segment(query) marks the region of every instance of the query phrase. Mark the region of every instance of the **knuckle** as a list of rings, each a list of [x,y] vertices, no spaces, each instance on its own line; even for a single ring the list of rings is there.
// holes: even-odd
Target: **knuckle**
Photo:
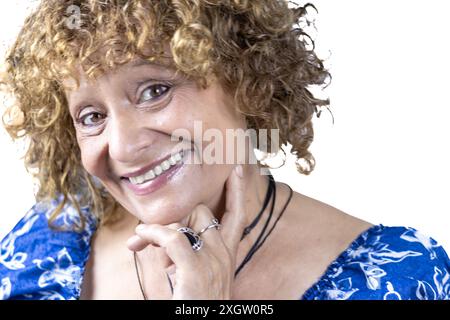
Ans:
[[[144,235],[142,236],[147,236],[153,232],[153,230],[154,230],[152,225],[147,225],[143,226],[140,226],[135,229],[138,230],[140,234]]]
[[[178,230],[180,228],[184,227],[183,226],[182,224],[177,222],[178,223],[173,223],[167,226],[171,229],[176,230]]]
[[[198,205],[197,205],[195,209],[194,210],[196,214],[208,213],[209,212],[209,208],[204,204],[202,203]]]
[[[181,237],[183,237],[185,238],[183,234],[176,232],[178,233],[174,233],[169,237],[168,242],[170,244],[179,244],[183,241],[185,240]]]

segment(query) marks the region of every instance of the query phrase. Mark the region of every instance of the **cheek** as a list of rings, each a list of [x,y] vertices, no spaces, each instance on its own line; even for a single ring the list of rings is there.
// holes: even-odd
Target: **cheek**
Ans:
[[[101,148],[96,147],[96,144],[88,143],[84,141],[79,141],[78,143],[81,153],[81,161],[84,168],[88,173],[101,179],[106,177],[105,159],[102,155]]]

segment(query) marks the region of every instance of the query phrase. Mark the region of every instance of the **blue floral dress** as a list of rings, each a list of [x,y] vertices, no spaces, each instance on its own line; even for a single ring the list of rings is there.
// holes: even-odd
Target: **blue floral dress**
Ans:
[[[450,300],[450,261],[444,249],[432,239],[411,228],[376,225],[359,235],[339,257],[331,263],[320,279],[299,298],[306,300],[398,300],[435,299]],[[79,299],[81,286],[86,263],[89,257],[91,238],[98,224],[86,208],[81,208],[87,222],[82,232],[66,231],[55,231],[49,228],[47,222],[49,215],[57,202],[45,205],[40,203],[33,206],[6,237],[0,243],[0,299],[35,299],[48,300]],[[73,207],[67,205],[60,216],[56,219],[55,224],[62,227],[81,226],[79,215]]]

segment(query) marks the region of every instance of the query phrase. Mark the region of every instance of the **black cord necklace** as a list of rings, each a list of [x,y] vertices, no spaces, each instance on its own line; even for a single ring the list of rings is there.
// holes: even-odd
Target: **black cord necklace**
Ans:
[[[290,192],[288,199],[282,209],[278,217],[272,227],[263,239],[262,236],[267,227],[268,226],[272,216],[275,202],[276,194],[276,189],[274,189],[274,196],[270,213],[268,218],[257,240],[249,251],[241,264],[238,268],[235,273],[235,278],[245,265],[253,256],[256,252],[264,243],[268,237],[272,232],[289,204],[293,194],[293,190],[290,186],[286,184],[289,188]]]
[[[235,272],[235,278],[237,275],[245,265],[250,259],[251,257],[257,249],[256,249],[261,240],[263,235],[267,228],[269,224],[273,214],[274,206],[276,198],[276,188],[274,187],[272,200],[271,207],[268,217],[262,229],[255,242],[251,247],[249,251]],[[269,178],[271,183],[273,181],[270,175]]]
[[[135,250],[133,253],[135,269],[138,280],[139,286],[144,299],[144,300],[148,300],[147,298],[144,290],[142,284],[140,277],[138,268],[137,263],[137,255]],[[169,282],[171,283],[170,280]]]
[[[250,225],[245,228],[242,235],[241,240],[250,233],[253,228],[257,225],[271,198],[272,198],[272,202],[270,212],[265,224],[257,239],[250,249],[246,256],[235,272],[235,278],[237,275],[253,256],[256,252],[263,244],[267,238],[271,233],[280,219],[287,207],[292,197],[293,191],[291,187],[287,185],[290,191],[289,197],[272,227],[263,239],[263,235],[269,224],[272,217],[276,199],[276,184],[273,177],[270,173],[268,176],[269,180],[269,183],[264,202],[262,208]],[[133,252],[135,268],[138,281],[141,292],[145,301],[147,297],[143,288],[138,269],[137,262],[137,257],[136,252]],[[173,295],[173,287],[172,283],[168,274],[166,273],[167,278],[171,289]]]
[[[251,224],[244,229],[243,234],[241,238],[241,241],[246,237],[257,224],[262,216],[263,213],[267,207],[272,195],[275,191],[275,182],[272,175],[269,175],[268,178],[269,178],[269,182],[268,187],[264,201],[261,209]]]

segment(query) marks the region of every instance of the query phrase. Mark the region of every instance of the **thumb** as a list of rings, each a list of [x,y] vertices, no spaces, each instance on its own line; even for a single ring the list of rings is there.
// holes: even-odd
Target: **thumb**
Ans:
[[[226,183],[226,198],[225,211],[222,217],[221,222],[222,226],[221,231],[224,242],[231,251],[231,252],[236,253],[238,245],[241,239],[246,220],[245,189],[245,182],[243,176],[243,169],[242,165],[238,165],[233,170]]]

